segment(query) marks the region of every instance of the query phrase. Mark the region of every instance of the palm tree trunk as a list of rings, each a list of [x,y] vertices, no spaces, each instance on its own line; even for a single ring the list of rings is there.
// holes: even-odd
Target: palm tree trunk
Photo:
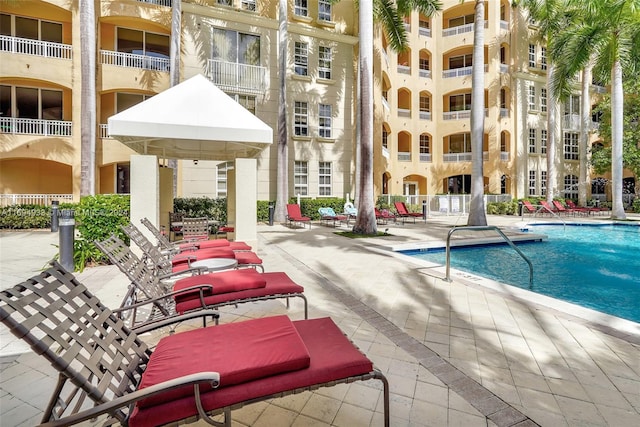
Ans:
[[[172,87],[180,83],[180,60],[181,32],[181,0],[173,0],[172,5],[171,38],[170,43],[170,58],[171,62],[170,69],[170,84]],[[169,168],[173,169],[173,180],[172,185],[174,198],[177,194],[177,159],[169,159],[168,164]]]
[[[374,210],[373,177],[373,0],[360,0],[359,5],[359,23],[360,29],[359,46],[360,68],[360,137],[359,141],[360,147],[360,170],[356,172],[359,178],[357,217],[353,229],[353,233],[364,234],[377,234],[377,227]]]
[[[590,184],[589,163],[590,158],[589,141],[589,133],[591,122],[591,117],[590,90],[592,78],[592,66],[589,65],[582,70],[581,99],[581,117],[580,140],[580,154],[579,175],[578,198],[580,206],[586,206],[587,202],[587,191]]]
[[[279,0],[279,34],[278,38],[279,80],[278,132],[277,159],[277,185],[276,204],[274,214],[274,220],[278,222],[285,222],[287,213],[286,206],[289,197],[288,188],[288,152],[287,115],[286,90],[287,50],[287,0]]]
[[[468,220],[468,225],[475,226],[482,226],[487,224],[484,200],[483,151],[484,129],[484,0],[476,0],[475,7],[474,38],[472,73],[472,89],[471,124],[472,158],[471,195],[470,208]]]
[[[616,60],[613,64],[611,75],[612,84],[611,93],[612,114],[611,116],[612,126],[611,130],[612,134],[612,219],[626,219],[622,198],[623,170],[623,99],[622,70],[620,61]]]
[[[81,31],[81,149],[81,181],[80,196],[95,195],[96,149],[96,28],[94,0],[80,0],[79,8]]]
[[[552,61],[548,66],[547,75],[548,110],[547,115],[547,164],[546,201],[551,204],[556,193],[557,181],[556,157],[557,151],[557,126],[558,104],[558,98],[552,88],[550,82],[554,80],[555,66]]]

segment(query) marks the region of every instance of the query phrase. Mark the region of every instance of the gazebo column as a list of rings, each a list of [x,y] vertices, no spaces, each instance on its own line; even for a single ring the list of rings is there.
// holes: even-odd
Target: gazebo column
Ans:
[[[131,155],[130,160],[130,212],[131,222],[142,230],[146,234],[146,227],[141,226],[141,219],[145,217],[149,219],[154,225],[159,226],[160,186],[160,179],[157,156],[153,155]],[[140,249],[135,245],[131,245],[131,249],[138,255],[142,255]]]
[[[230,237],[236,240],[245,242],[255,248],[257,247],[257,159],[236,158],[233,173],[229,174],[227,184],[229,189],[227,199],[227,203],[228,225],[235,227],[235,233]]]

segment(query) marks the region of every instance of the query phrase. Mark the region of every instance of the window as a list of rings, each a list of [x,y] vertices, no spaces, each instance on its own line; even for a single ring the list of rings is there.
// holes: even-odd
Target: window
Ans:
[[[501,88],[500,91],[500,108],[504,109],[507,108],[507,99],[506,90],[503,88]]]
[[[419,142],[419,146],[420,154],[430,154],[430,136],[427,134],[421,134],[420,137]]]
[[[546,70],[547,68],[547,59],[546,52],[547,54],[546,47],[541,47],[541,59],[540,57],[541,68],[542,70]]]
[[[547,192],[547,171],[541,171],[541,177],[540,182],[541,190],[540,194],[543,196],[545,196]]]
[[[528,133],[528,149],[529,153],[536,153],[536,141],[537,137],[536,133],[537,133],[535,128],[529,128]]]
[[[536,46],[533,44],[529,44],[528,62],[528,66],[532,68],[535,68],[536,64]]]
[[[566,175],[564,178],[564,186],[563,197],[570,199],[578,199],[578,183],[579,181],[577,176],[573,175]]]
[[[130,194],[130,165],[118,163],[116,166],[116,194]]]
[[[331,8],[331,4],[330,0],[319,0],[318,3],[318,20],[321,21],[327,21],[327,22],[331,21],[331,16],[332,12]]]
[[[54,22],[24,17],[5,14],[0,14],[0,34],[8,36],[12,36],[34,40],[38,40],[57,43],[62,43],[62,24]]]
[[[9,117],[33,119],[56,120],[63,120],[63,92],[58,90],[43,89],[30,87],[6,86],[0,86],[0,106],[2,117]],[[19,133],[30,133],[32,132],[21,132]]]
[[[234,99],[246,109],[250,112],[255,115],[256,113],[256,98],[255,96],[235,94],[227,94]]]
[[[151,97],[151,95],[146,95],[126,93],[116,93],[116,113],[121,112]]]
[[[420,111],[423,112],[430,112],[430,98],[429,96],[421,95],[419,100],[420,106]]]
[[[429,58],[420,58],[419,61],[419,69],[427,71],[430,70],[430,65]]]
[[[455,69],[468,67],[472,67],[473,58],[473,54],[465,54],[467,55],[455,56],[449,58],[449,69]]]
[[[319,190],[318,194],[321,196],[329,196],[332,194],[331,177],[332,173],[331,168],[331,162],[319,162]]]
[[[318,74],[319,78],[326,79],[331,79],[332,57],[332,48],[325,46],[319,46],[318,57]]]
[[[294,108],[294,136],[309,136],[308,127],[308,105],[306,102],[302,102],[296,101]]]
[[[117,30],[117,37],[116,41],[117,47],[117,51],[121,52],[169,59],[169,44],[170,37],[166,35],[119,27]]]
[[[302,76],[308,76],[308,44],[301,42],[295,42],[294,62],[295,66],[295,74]]]
[[[318,117],[319,115],[319,137],[324,138],[332,138],[332,106],[325,104],[319,104]]]
[[[256,0],[243,0],[241,1],[242,9],[245,10],[252,11],[256,11]]]
[[[465,94],[453,95],[449,97],[449,111],[466,111],[471,110],[471,93]]]
[[[212,59],[217,59],[226,62],[250,65],[260,65],[260,37],[256,35],[241,33],[236,31],[217,28],[212,28]]]
[[[528,110],[531,111],[536,109],[536,91],[535,87],[533,83],[530,83],[528,87]]]
[[[216,175],[217,197],[227,197],[227,183],[228,171],[233,168],[233,162],[224,162],[226,163],[221,163],[217,165],[216,169],[217,169]]]
[[[304,161],[295,161],[294,166],[294,194],[304,196],[308,195],[308,162]]]
[[[388,149],[388,132],[386,128],[384,127],[383,126],[382,133],[382,146],[387,149]]]
[[[226,6],[233,6],[233,0],[217,0],[217,4],[223,5]]]
[[[308,7],[307,0],[295,0],[294,13],[298,16],[304,16],[304,17],[308,16]]]
[[[547,89],[545,88],[541,88],[540,103],[540,108],[541,112],[547,112]]]
[[[564,107],[564,115],[580,115],[580,95],[570,95],[565,102]]]
[[[468,15],[462,16],[450,19],[449,20],[449,28],[454,27],[460,26],[473,23],[475,20],[475,16],[474,14],[470,14]]]
[[[564,160],[579,160],[579,152],[578,137],[578,133],[574,132],[564,132]]]
[[[449,137],[449,153],[471,153],[471,136],[469,132],[463,133],[454,134]]]
[[[540,141],[541,153],[542,154],[546,154],[547,152],[547,129],[541,129]]]
[[[534,170],[530,170],[529,173],[529,195],[535,195],[536,193],[536,171]]]

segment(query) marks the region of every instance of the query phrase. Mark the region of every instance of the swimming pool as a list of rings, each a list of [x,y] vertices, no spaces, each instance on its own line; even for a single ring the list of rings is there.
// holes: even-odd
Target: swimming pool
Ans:
[[[451,252],[451,267],[458,269],[589,308],[640,323],[640,227],[636,225],[588,225],[582,224],[552,225],[530,225],[527,231],[547,235],[549,239],[534,243],[516,243],[522,252],[531,260],[534,269],[533,287],[529,288],[529,268],[526,262],[511,248],[504,244],[454,248]],[[445,249],[401,251],[402,253],[416,258],[445,265]]]

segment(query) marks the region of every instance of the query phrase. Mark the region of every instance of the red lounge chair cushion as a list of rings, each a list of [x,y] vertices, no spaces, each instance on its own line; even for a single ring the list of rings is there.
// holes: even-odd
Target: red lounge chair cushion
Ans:
[[[245,251],[247,252],[235,252],[233,257],[237,260],[239,265],[258,264],[262,264],[262,260],[253,252]]]
[[[264,288],[266,285],[266,281],[262,275],[253,269],[242,269],[216,273],[193,276],[176,281],[172,290],[177,291],[194,286],[203,284],[212,285],[212,289],[206,292],[206,295],[220,294],[258,288]],[[176,302],[187,300],[199,295],[199,291],[186,292],[176,296]]]
[[[288,317],[283,315],[204,328],[178,333],[162,338],[156,347],[142,378],[140,389],[186,375],[201,372],[211,371],[220,373],[220,388],[296,370],[307,368],[310,363],[310,355],[299,334]],[[193,394],[193,386],[186,386],[142,400],[139,407],[148,407],[189,396]]]
[[[213,258],[234,258],[234,252],[229,246],[214,248],[200,249],[193,251],[188,251],[181,254],[176,255],[172,258],[172,262],[174,266],[192,261]]]
[[[226,239],[218,239],[216,240],[207,240],[181,244],[178,246],[182,250],[188,250],[194,247],[198,249],[223,248],[229,248],[233,250],[251,250],[251,246],[250,246],[243,242],[231,242]]]
[[[223,294],[210,294],[204,297],[204,301],[207,306],[224,303],[236,300],[265,297],[270,295],[297,294],[303,293],[304,288],[296,283],[284,272],[276,272],[258,273],[252,269],[244,269],[237,272],[253,271],[266,281],[266,285],[262,287],[241,290]],[[203,308],[196,292],[189,298],[176,298],[176,312],[183,313],[195,309]],[[204,278],[226,273],[226,272],[200,276]],[[203,282],[199,281],[192,284],[203,284]],[[207,280],[204,284],[208,284]]]
[[[308,368],[262,378],[248,382],[205,392],[202,397],[205,410],[213,410],[253,399],[299,388],[328,383],[332,381],[369,373],[373,368],[372,362],[352,344],[330,318],[322,318],[292,322],[298,332],[310,354],[310,364]],[[196,409],[193,396],[187,396],[175,401],[167,401],[161,406],[150,408],[135,408],[129,421],[131,427],[154,426],[184,419],[196,413]]]

